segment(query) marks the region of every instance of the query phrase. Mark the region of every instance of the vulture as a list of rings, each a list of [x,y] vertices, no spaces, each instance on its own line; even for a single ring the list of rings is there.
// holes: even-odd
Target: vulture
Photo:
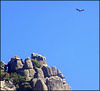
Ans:
[[[84,11],[84,9],[75,9],[79,11],[79,12]]]

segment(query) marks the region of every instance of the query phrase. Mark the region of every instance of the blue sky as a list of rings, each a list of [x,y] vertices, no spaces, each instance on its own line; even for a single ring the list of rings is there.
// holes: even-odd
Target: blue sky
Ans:
[[[69,86],[71,86],[73,90],[98,90],[99,88],[99,2],[97,1],[18,1],[2,1],[1,4],[1,61],[3,61],[6,63],[12,58],[10,57],[16,56],[16,55],[25,60],[26,57],[31,57],[31,53],[36,53],[41,54],[41,55],[46,57],[47,64],[51,67],[55,65],[57,69],[60,69],[66,80]],[[84,11],[83,12],[79,12],[75,9],[77,8],[84,9]]]

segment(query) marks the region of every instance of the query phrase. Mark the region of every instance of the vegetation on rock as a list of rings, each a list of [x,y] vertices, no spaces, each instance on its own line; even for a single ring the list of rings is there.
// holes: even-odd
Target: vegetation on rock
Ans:
[[[24,82],[22,87],[22,91],[23,90],[31,91],[32,89],[32,88],[29,82]]]
[[[16,87],[17,90],[19,90],[22,85],[23,82],[25,82],[26,78],[25,76],[21,76],[21,75],[16,73],[16,72],[10,74],[6,72],[2,71],[1,72],[0,77],[0,81],[6,80],[4,81],[9,81],[13,82],[13,83]]]
[[[0,69],[1,73],[0,71],[0,81],[7,80],[9,80],[9,76],[10,74],[6,72],[5,72]]]
[[[42,66],[42,64],[37,61],[38,60],[32,59],[31,60],[34,68],[38,67],[39,68],[43,67]]]

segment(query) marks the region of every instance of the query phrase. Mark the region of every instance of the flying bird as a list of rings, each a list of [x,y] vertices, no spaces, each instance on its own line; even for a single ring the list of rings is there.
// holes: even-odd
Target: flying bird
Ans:
[[[75,9],[79,11],[79,12],[84,11],[84,9]]]

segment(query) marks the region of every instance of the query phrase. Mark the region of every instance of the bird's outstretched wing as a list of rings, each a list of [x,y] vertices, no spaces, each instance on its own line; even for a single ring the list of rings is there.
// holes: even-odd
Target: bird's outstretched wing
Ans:
[[[81,9],[81,11],[84,11],[84,9]]]
[[[79,11],[84,11],[84,9],[75,9]]]

